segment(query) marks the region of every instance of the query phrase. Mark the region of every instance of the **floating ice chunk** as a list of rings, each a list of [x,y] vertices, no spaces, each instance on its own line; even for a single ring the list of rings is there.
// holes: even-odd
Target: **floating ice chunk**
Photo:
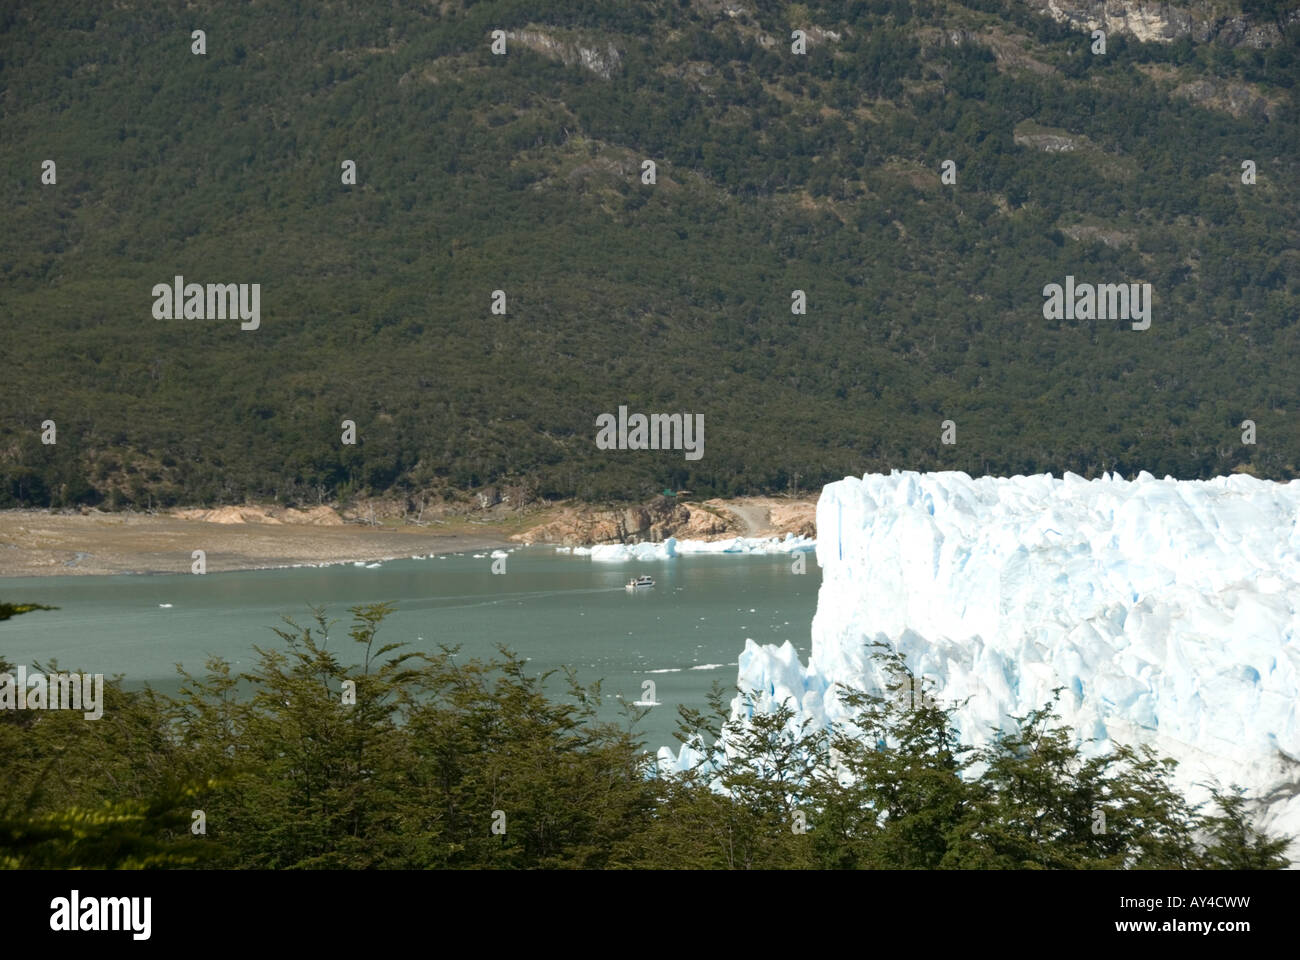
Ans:
[[[646,542],[634,544],[605,544],[587,548],[575,548],[575,554],[581,550],[588,552],[594,562],[624,562],[666,560],[674,558],[677,554],[677,542],[675,538],[669,538],[661,542]]]
[[[658,543],[645,542],[633,544],[611,544],[572,548],[573,555],[590,555],[593,561],[610,562],[625,562],[637,560],[665,560],[681,555],[708,554],[755,555],[810,552],[816,549],[816,539],[790,534],[782,538],[752,538],[736,537],[717,541],[679,540],[670,538]]]

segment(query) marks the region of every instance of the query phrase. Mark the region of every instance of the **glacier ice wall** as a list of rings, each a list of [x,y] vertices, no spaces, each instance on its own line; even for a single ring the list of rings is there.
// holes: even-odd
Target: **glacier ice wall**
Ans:
[[[979,744],[1064,686],[1057,709],[1093,753],[1108,751],[1112,742],[1145,743],[1180,761],[1178,785],[1197,800],[1207,795],[1196,786],[1210,778],[1239,783],[1271,801],[1262,824],[1300,835],[1300,531],[1300,481],[1280,484],[1240,475],[1207,481],[1158,480],[1144,472],[1134,482],[1108,476],[1090,482],[1074,475],[973,479],[962,473],[896,473],[847,479],[824,487],[817,510],[817,560],[823,571],[808,666],[801,665],[793,648],[747,644],[739,660],[738,686],[758,694],[760,708],[790,700],[803,716],[831,722],[850,715],[832,685],[880,690],[868,644],[878,640],[901,652],[915,673],[932,679],[941,702],[969,700],[955,716],[965,741]],[[660,762],[671,768],[684,760],[664,750]]]

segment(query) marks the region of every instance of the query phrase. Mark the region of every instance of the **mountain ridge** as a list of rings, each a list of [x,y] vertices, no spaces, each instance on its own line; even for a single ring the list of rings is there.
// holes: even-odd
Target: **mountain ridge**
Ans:
[[[782,492],[892,466],[994,473],[1141,471],[1199,478],[1240,470],[1281,479],[1296,475],[1300,447],[1291,359],[1300,354],[1295,59],[1291,48],[1110,38],[1106,56],[1090,55],[1088,35],[1018,3],[972,0],[972,4],[872,3],[561,3],[545,13],[515,1],[382,13],[351,5],[338,21],[275,2],[256,13],[107,10],[52,15],[19,6],[3,17],[3,164],[13,218],[0,246],[6,375],[0,383],[0,506],[301,504],[379,494],[454,499],[491,485],[524,484],[546,498],[642,500],[664,487],[713,496]],[[1095,321],[1043,321],[1041,288],[1070,274],[1089,282],[1152,282],[1156,315],[1146,334]],[[261,283],[263,323],[251,333],[228,321],[153,321],[148,290],[178,274],[202,283]],[[597,450],[595,418],[619,407],[705,415],[708,451],[697,465],[671,451]],[[1081,149],[1054,153],[1017,141],[1027,125],[1060,132]],[[207,53],[189,52],[198,19],[207,21]],[[807,29],[807,55],[790,53],[792,29]],[[57,184],[39,182],[45,158],[58,162]],[[505,31],[507,54],[489,52],[491,30]],[[340,183],[341,161],[357,163],[356,185]],[[1245,419],[1259,425],[1256,445],[1240,442]],[[790,313],[794,290],[806,291],[807,314]],[[40,443],[45,420],[57,424],[57,444]],[[506,293],[506,315],[491,313],[493,290]],[[1239,182],[1245,159],[1256,163],[1257,182]],[[641,183],[643,161],[657,164],[657,183]],[[341,444],[345,419],[356,424],[357,444]],[[940,181],[943,161],[954,161],[957,184]],[[957,443],[941,442],[945,421],[957,425]]]

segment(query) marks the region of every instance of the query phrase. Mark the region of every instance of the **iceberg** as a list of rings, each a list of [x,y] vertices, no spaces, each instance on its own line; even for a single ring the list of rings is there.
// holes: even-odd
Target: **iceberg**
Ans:
[[[752,555],[788,554],[815,551],[816,539],[787,533],[784,537],[756,538],[736,537],[718,541],[680,540],[671,537],[661,542],[643,542],[632,544],[604,544],[587,547],[557,547],[555,551],[579,556],[586,555],[596,562],[621,562],[666,560],[685,555],[707,554]]]
[[[1105,754],[1115,743],[1146,744],[1180,762],[1176,783],[1193,801],[1207,798],[1204,782],[1239,783],[1264,804],[1257,822],[1265,829],[1300,834],[1300,480],[1284,484],[1237,475],[1205,481],[1158,480],[1145,471],[1132,481],[1109,475],[1090,481],[1072,474],[973,479],[965,473],[896,472],[827,484],[818,502],[816,556],[823,573],[806,666],[788,643],[780,647],[746,641],[738,661],[738,686],[755,698],[755,710],[787,702],[796,712],[795,722],[836,723],[852,715],[835,690],[837,684],[878,693],[884,688],[869,647],[877,641],[902,654],[911,670],[934,686],[938,701],[958,705],[955,722],[965,743],[982,744],[1064,687],[1056,709],[1089,755]],[[682,769],[699,755],[690,748],[659,750],[660,769]],[[733,718],[744,710],[739,696],[732,704]]]
[[[680,554],[751,554],[764,555],[803,552],[812,552],[816,546],[815,539],[788,533],[782,538],[755,538],[737,537],[725,540],[709,541],[683,541],[677,544],[677,549]]]
[[[588,554],[593,562],[620,562],[666,560],[676,557],[677,541],[671,537],[661,542],[645,542],[633,544],[602,544],[587,548],[575,547],[572,552],[576,555]]]

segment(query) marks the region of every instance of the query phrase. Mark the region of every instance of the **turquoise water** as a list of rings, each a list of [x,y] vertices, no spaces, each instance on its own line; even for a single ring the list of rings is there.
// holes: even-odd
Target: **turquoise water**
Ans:
[[[307,624],[312,604],[323,604],[338,623],[330,645],[346,659],[355,645],[345,636],[349,605],[393,601],[397,609],[381,630],[380,641],[409,643],[412,650],[436,651],[439,643],[460,644],[462,659],[492,657],[500,643],[526,657],[536,671],[572,665],[584,683],[600,679],[608,718],[619,716],[615,697],[641,700],[644,680],[653,680],[658,703],[639,727],[651,749],[672,742],[679,702],[702,707],[714,679],[730,689],[736,678],[736,661],[747,637],[761,643],[792,642],[806,661],[820,573],[814,560],[803,575],[794,574],[786,555],[686,556],[663,562],[599,563],[536,546],[510,553],[503,576],[491,574],[491,558],[468,555],[387,561],[375,570],[352,565],[207,574],[0,579],[0,596],[10,602],[38,602],[59,606],[60,610],[34,613],[0,624],[0,656],[16,664],[56,661],[62,669],[123,676],[128,689],[150,685],[169,694],[177,689],[175,664],[200,673],[207,656],[216,654],[247,670],[255,660],[254,644],[272,648],[282,643],[271,631],[285,615]],[[631,594],[622,588],[630,577],[645,573],[656,578],[657,587]]]

